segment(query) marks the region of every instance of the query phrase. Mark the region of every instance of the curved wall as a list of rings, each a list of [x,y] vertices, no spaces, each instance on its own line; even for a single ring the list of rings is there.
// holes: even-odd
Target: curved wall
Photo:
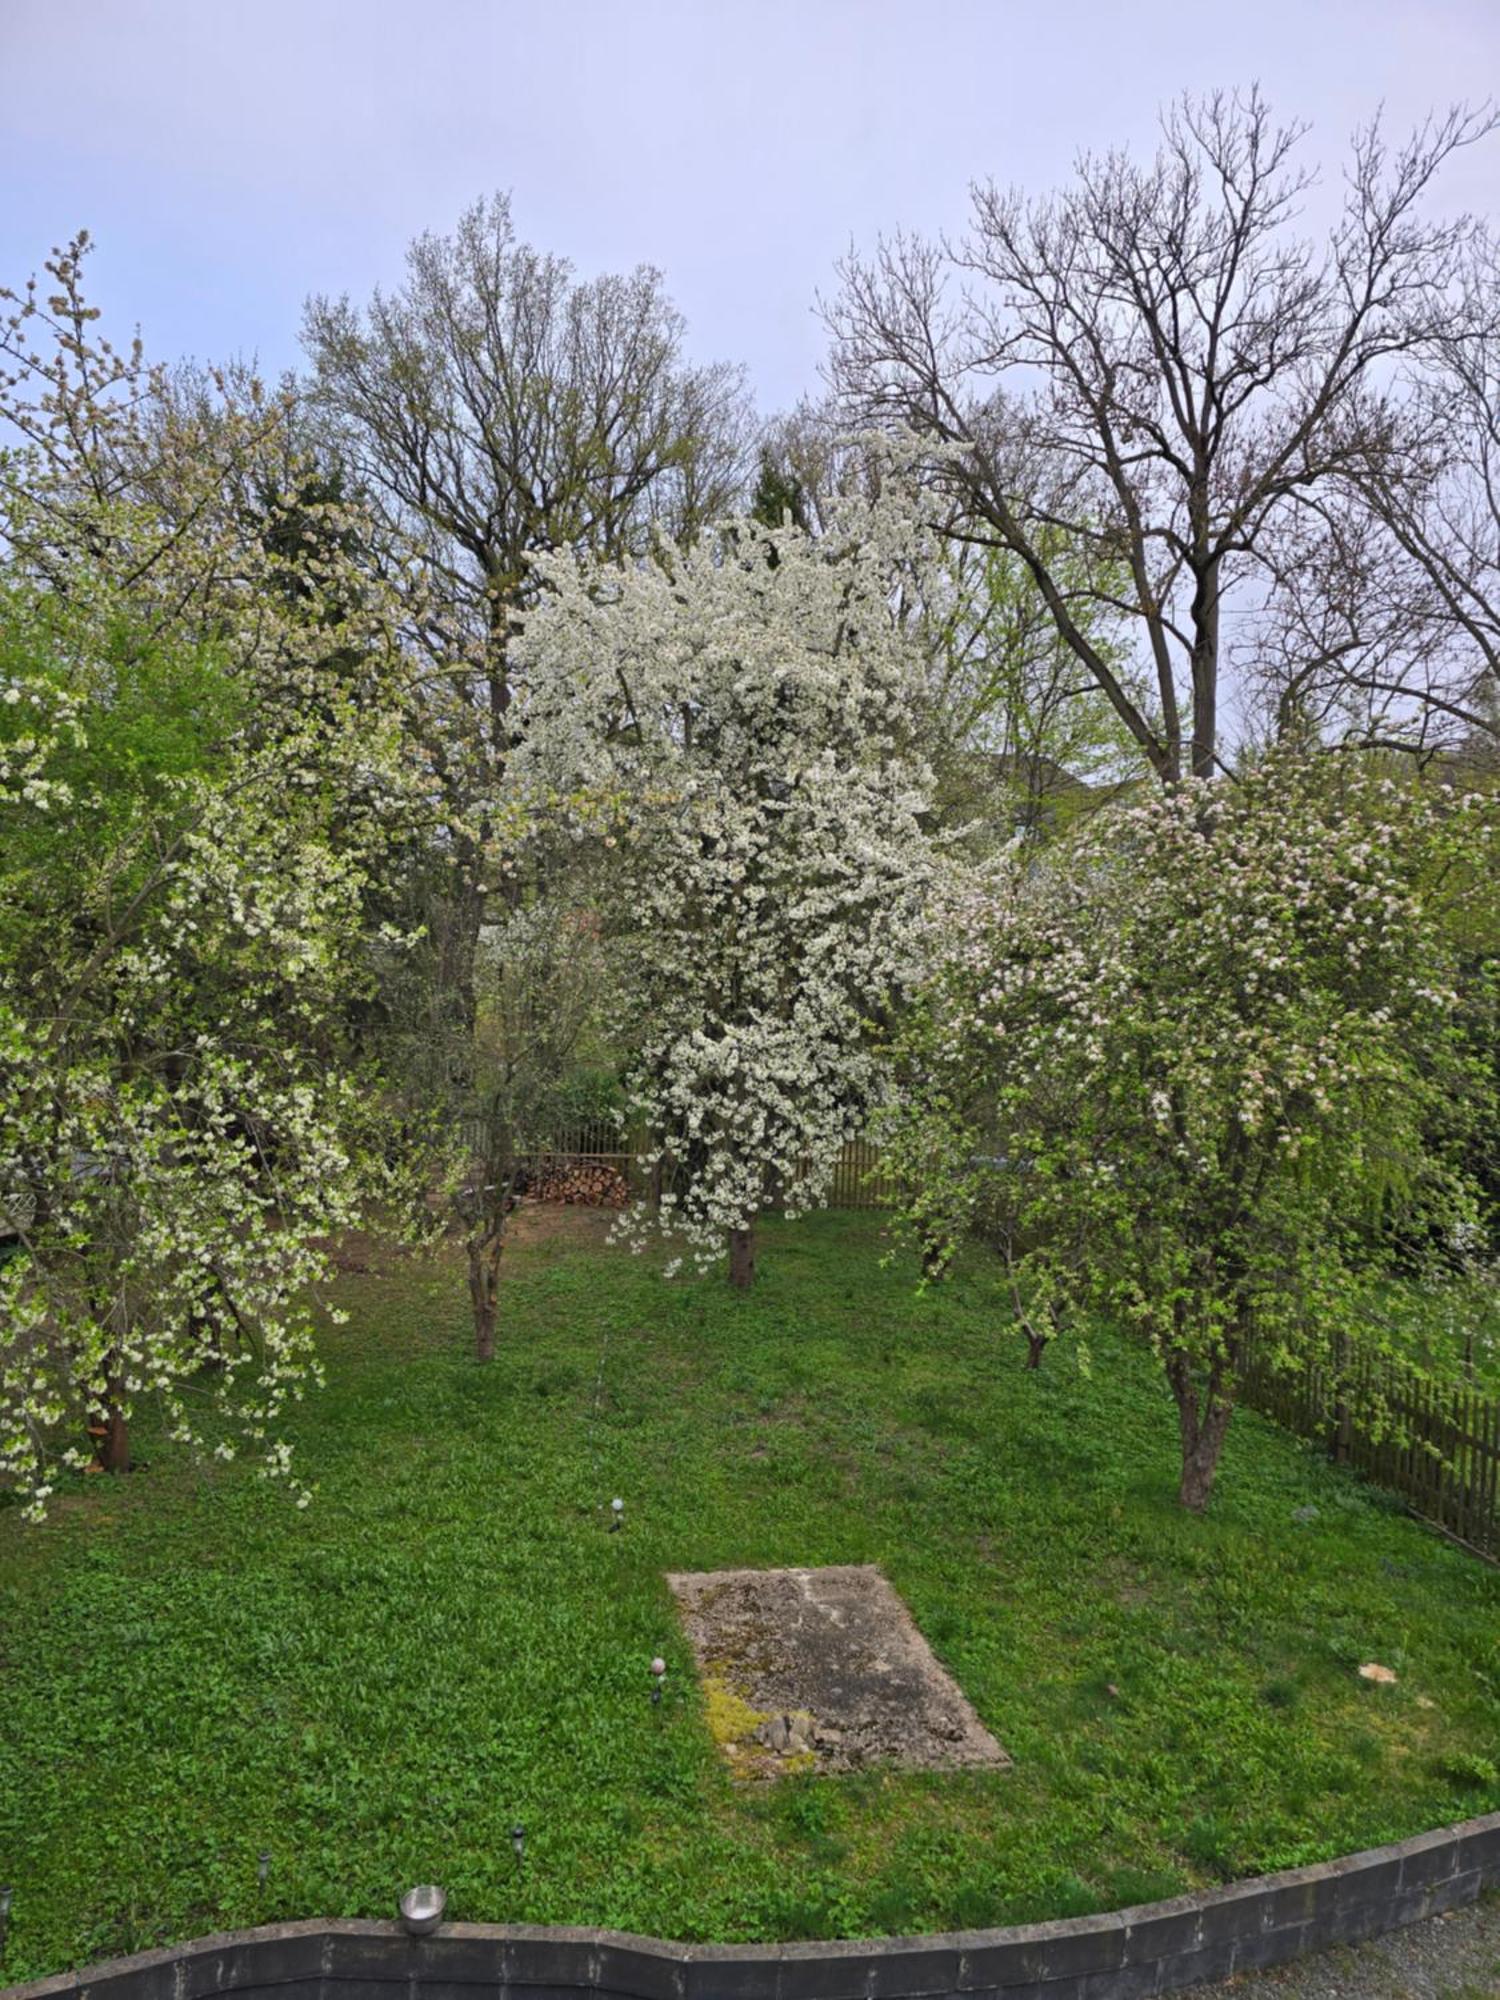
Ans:
[[[1470,1901],[1500,1884],[1500,1812],[1392,1845],[1186,1897],[1098,1916],[999,1930],[856,1942],[745,1946],[681,1945],[605,1931],[453,1923],[428,1938],[411,1939],[394,1923],[313,1920],[209,1938],[3,1990],[0,2000],[204,2000],[226,1994],[287,2000],[760,2000],[1140,2000],[1372,1935]]]

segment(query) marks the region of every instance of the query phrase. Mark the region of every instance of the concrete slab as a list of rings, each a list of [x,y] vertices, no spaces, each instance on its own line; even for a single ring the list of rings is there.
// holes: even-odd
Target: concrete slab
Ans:
[[[1011,1760],[931,1651],[896,1592],[875,1566],[836,1566],[812,1569],[735,1570],[667,1576],[697,1658],[710,1727],[737,1778],[760,1779],[798,1770],[838,1773],[877,1764],[909,1769],[1006,1768]]]

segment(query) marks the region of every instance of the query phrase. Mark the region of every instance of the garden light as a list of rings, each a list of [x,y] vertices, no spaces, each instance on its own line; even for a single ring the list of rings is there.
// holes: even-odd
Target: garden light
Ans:
[[[436,1930],[441,1922],[446,1903],[446,1894],[442,1888],[434,1884],[415,1886],[404,1893],[399,1900],[399,1912],[403,1926],[411,1936],[426,1935]]]
[[[524,1867],[525,1830],[522,1825],[517,1824],[511,1830],[510,1837],[518,1868]]]
[[[660,1656],[652,1658],[650,1669],[654,1683],[651,1697],[653,1705],[660,1705],[666,1666],[665,1660]]]
[[[0,1959],[3,1957],[13,1894],[12,1887],[8,1885],[0,1886]]]
[[[610,1531],[615,1532],[621,1529],[623,1522],[624,1503],[622,1498],[616,1497],[611,1502],[612,1517],[610,1525]]]
[[[271,1861],[271,1855],[269,1850],[262,1850],[258,1855],[257,1870],[258,1885],[262,1895],[266,1889]]]

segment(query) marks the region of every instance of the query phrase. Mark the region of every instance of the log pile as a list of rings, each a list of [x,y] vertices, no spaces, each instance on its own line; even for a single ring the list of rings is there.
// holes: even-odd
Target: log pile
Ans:
[[[595,1159],[558,1157],[538,1160],[525,1177],[520,1190],[537,1201],[614,1208],[624,1208],[630,1198],[625,1175],[613,1164]]]

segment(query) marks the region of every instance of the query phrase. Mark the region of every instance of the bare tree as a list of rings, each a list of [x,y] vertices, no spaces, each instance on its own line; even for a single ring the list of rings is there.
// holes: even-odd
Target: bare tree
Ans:
[[[306,306],[304,341],[315,370],[314,398],[332,416],[351,463],[368,489],[423,542],[452,619],[444,644],[462,640],[482,666],[494,749],[503,754],[512,689],[508,659],[512,620],[528,589],[527,562],[535,552],[570,546],[620,558],[639,548],[654,522],[682,535],[726,510],[743,483],[745,418],[741,371],[726,365],[692,368],[681,359],[683,325],[654,269],[578,282],[568,262],[516,241],[508,199],[497,195],[466,210],[452,236],[424,234],[409,248],[405,283],[392,293],[376,290],[366,310],[316,296]]]
[[[724,365],[693,367],[682,358],[683,325],[654,269],[579,281],[566,261],[517,241],[506,197],[472,205],[451,235],[424,234],[409,247],[404,283],[373,294],[367,308],[314,296],[305,309],[304,342],[314,368],[309,400],[329,428],[330,454],[382,513],[393,546],[416,550],[414,631],[434,660],[429,751],[435,778],[451,803],[451,881],[441,919],[459,1043],[473,1032],[476,1006],[475,959],[487,904],[497,886],[515,894],[493,805],[520,717],[511,654],[514,625],[530,594],[529,560],[536,553],[568,546],[623,560],[644,550],[657,528],[682,536],[726,510],[742,488],[748,420],[740,370]]]
[[[1485,230],[1467,244],[1452,312],[1411,355],[1404,377],[1413,419],[1398,434],[1400,448],[1366,455],[1351,469],[1352,498],[1373,516],[1382,577],[1401,579],[1411,633],[1406,646],[1355,649],[1346,676],[1368,699],[1436,720],[1469,735],[1500,736],[1500,244]]]
[[[1392,151],[1375,125],[1355,139],[1341,215],[1320,246],[1298,233],[1298,213],[1314,177],[1295,160],[1304,128],[1277,126],[1259,93],[1183,100],[1164,120],[1162,147],[1147,166],[1118,153],[1082,159],[1075,185],[1041,202],[976,184],[971,232],[955,246],[899,237],[842,267],[843,292],[830,309],[834,379],[848,414],[915,432],[925,472],[954,493],[963,534],[1008,550],[1030,571],[1061,634],[1163,781],[1213,772],[1221,757],[1224,667],[1234,626],[1277,615],[1310,503],[1384,462],[1405,417],[1398,364],[1439,338],[1452,317],[1450,291],[1472,223],[1426,219],[1424,202],[1445,159],[1493,129],[1493,114],[1456,108]],[[1127,672],[1091,640],[1088,612],[1127,613],[1140,634],[1140,672]],[[1048,553],[1048,535],[1071,565],[1065,576]]]

